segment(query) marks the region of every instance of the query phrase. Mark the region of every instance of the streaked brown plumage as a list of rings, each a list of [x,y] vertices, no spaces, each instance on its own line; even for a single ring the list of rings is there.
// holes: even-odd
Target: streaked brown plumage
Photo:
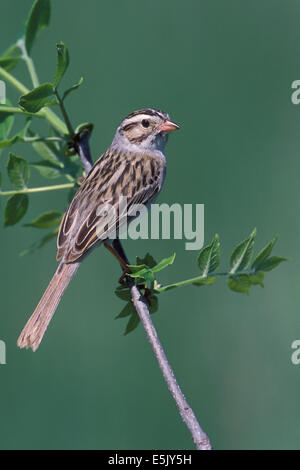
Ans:
[[[129,154],[110,149],[96,162],[93,168],[77,192],[64,216],[58,237],[58,247],[57,260],[63,258],[65,262],[73,262],[77,260],[98,242],[101,235],[101,218],[96,213],[99,205],[107,203],[113,205],[118,205],[120,195],[127,197],[128,209],[133,204],[146,204],[153,199],[160,190],[164,168],[161,162],[150,155],[144,154]],[[116,219],[115,224],[118,230],[120,221]]]
[[[125,222],[125,215],[116,211],[116,217],[111,219],[108,229],[107,219],[96,213],[100,205],[107,204],[118,206],[120,196],[127,196],[127,212],[130,217],[130,209],[133,204],[143,204],[149,206],[161,189],[165,176],[166,162],[162,151],[167,139],[167,132],[179,128],[171,122],[168,115],[160,111],[146,109],[134,112],[125,119],[118,128],[111,146],[96,162],[78,190],[65,214],[61,224],[57,242],[58,249],[57,259],[61,261],[50,283],[38,305],[22,331],[18,341],[18,346],[36,350],[40,342],[64,292],[83,259],[94,247],[102,242],[110,233],[110,229],[119,229]]]

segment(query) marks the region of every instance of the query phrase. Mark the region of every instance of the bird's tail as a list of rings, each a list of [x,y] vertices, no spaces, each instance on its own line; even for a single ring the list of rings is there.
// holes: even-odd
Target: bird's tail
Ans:
[[[30,346],[34,352],[37,349],[52,318],[61,299],[63,294],[79,266],[80,262],[77,262],[68,264],[61,262],[59,266],[42,297],[34,312],[27,322],[18,339],[17,343],[20,348],[30,348]]]

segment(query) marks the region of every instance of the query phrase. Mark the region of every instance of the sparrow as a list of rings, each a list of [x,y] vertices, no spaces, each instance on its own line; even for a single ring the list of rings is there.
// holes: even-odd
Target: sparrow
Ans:
[[[107,150],[95,163],[81,184],[62,219],[57,240],[57,258],[60,262],[54,275],[35,310],[19,336],[17,343],[20,348],[31,348],[34,352],[38,347],[66,289],[84,258],[97,246],[103,243],[118,259],[126,270],[126,264],[112,247],[109,234],[131,220],[126,218],[124,213],[116,210],[112,212],[110,224],[98,208],[109,203],[113,207],[117,205],[121,197],[127,197],[127,212],[130,216],[130,208],[135,204],[142,204],[149,208],[161,190],[166,174],[166,161],[164,150],[168,137],[169,132],[179,129],[178,125],[171,121],[169,115],[162,111],[148,108],[133,112],[126,117],[118,127],[111,145]]]

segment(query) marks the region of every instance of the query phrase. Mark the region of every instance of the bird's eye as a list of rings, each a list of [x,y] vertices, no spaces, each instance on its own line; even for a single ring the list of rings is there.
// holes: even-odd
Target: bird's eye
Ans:
[[[150,120],[144,119],[142,121],[142,125],[144,128],[148,128],[150,124],[149,121]]]

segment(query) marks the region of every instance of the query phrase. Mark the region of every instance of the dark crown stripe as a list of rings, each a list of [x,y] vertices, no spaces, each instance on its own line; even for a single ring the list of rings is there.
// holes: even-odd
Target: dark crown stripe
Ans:
[[[138,110],[128,115],[126,119],[128,119],[138,115],[142,115],[157,116],[163,119],[168,119],[168,114],[160,110],[156,110],[149,108],[147,108],[145,109]]]

